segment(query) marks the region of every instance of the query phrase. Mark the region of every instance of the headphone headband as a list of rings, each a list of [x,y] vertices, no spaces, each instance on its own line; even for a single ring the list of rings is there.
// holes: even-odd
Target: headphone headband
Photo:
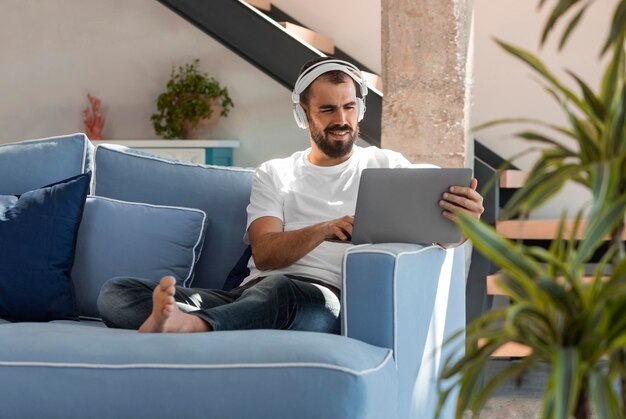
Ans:
[[[347,61],[339,60],[326,60],[313,65],[304,71],[298,78],[295,84],[292,94],[292,100],[295,105],[300,102],[300,94],[315,80],[322,74],[332,71],[340,71],[350,76],[359,86],[362,99],[367,95],[368,90],[366,81],[361,71],[355,66]]]
[[[300,94],[315,80],[322,74],[332,71],[340,71],[346,74],[350,77],[359,85],[361,97],[357,97],[356,102],[358,115],[357,119],[359,122],[363,119],[365,112],[365,97],[368,92],[367,83],[361,71],[354,65],[346,61],[334,59],[319,62],[306,69],[298,78],[296,82],[291,96],[293,104],[293,109],[294,117],[298,126],[303,129],[308,128],[308,123],[305,111],[300,104]]]

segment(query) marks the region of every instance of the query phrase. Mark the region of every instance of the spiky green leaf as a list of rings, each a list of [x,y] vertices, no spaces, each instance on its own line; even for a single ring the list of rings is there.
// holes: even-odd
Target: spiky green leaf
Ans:
[[[625,30],[626,26],[626,0],[621,0],[616,9],[614,13],[609,35],[602,49],[602,55],[614,44],[621,38],[623,40]]]
[[[592,121],[596,119],[596,117],[589,105],[582,100],[574,93],[563,85],[548,69],[542,61],[536,56],[528,51],[513,46],[502,41],[496,39],[496,42],[505,50],[525,63],[532,68],[552,86],[557,90],[563,94],[583,112]]]
[[[511,306],[508,313],[507,320],[503,326],[505,331],[509,336],[513,336],[516,341],[532,348],[534,353],[543,358],[549,360],[550,354],[550,348],[559,343],[559,337],[556,328],[552,323],[550,316],[545,313],[546,309],[550,304],[551,300],[549,294],[541,292],[538,299],[539,303],[535,302],[530,303],[522,302]]]
[[[608,156],[612,156],[616,153],[619,153],[626,141],[625,120],[626,122],[626,84],[622,83],[620,90],[620,94],[611,109],[610,116],[609,126],[607,131],[608,135],[606,147]]]
[[[552,369],[549,380],[551,381],[555,397],[554,417],[559,418],[570,418],[574,411],[578,397],[578,393],[582,380],[582,375],[583,371],[579,354],[577,349],[572,347],[565,347],[563,348],[556,348],[553,354]]]
[[[555,278],[545,277],[537,280],[537,286],[541,288],[544,293],[550,297],[549,304],[553,307],[559,309],[564,315],[573,317],[577,315],[581,307],[580,302],[576,301],[574,294],[570,291],[566,290],[563,285],[556,283]]]
[[[619,408],[619,404],[613,390],[608,376],[604,373],[594,369],[589,372],[589,394],[594,410],[595,414],[598,419],[612,419],[622,416]]]
[[[515,275],[522,278],[531,278],[539,276],[542,271],[541,266],[536,263],[532,258],[525,255],[518,245],[516,245],[509,240],[502,237],[490,226],[476,220],[472,217],[462,213],[458,213],[457,222],[460,228],[464,234],[471,239],[474,244],[484,255],[492,260],[498,265]]]
[[[516,138],[517,137],[533,142],[537,142],[547,144],[552,146],[562,152],[562,156],[567,157],[567,156],[572,157],[577,156],[577,153],[565,146],[560,142],[545,135],[537,132],[531,131],[523,131],[516,134]]]
[[[557,21],[571,9],[579,0],[559,0],[557,4],[553,9],[544,27],[541,39],[542,46],[546,41],[549,34],[552,30]]]
[[[626,193],[613,201],[608,203],[597,213],[593,215],[585,231],[585,238],[582,242],[576,259],[574,263],[578,264],[587,262],[592,258],[593,254],[606,240],[607,236],[624,220],[624,215],[626,211]]]
[[[535,288],[534,282],[529,281],[525,278],[520,279],[507,273],[505,270],[500,275],[500,276],[496,281],[503,293],[513,301],[517,302],[520,301],[526,301],[536,299],[536,295],[534,294]]]
[[[566,108],[567,115],[574,132],[580,148],[580,157],[581,161],[586,162],[594,161],[598,160],[601,155],[600,149],[598,145],[594,140],[590,132],[590,128],[586,125],[585,121],[575,116],[570,110]]]
[[[613,276],[617,279],[623,280],[626,281],[626,258],[622,258],[619,262],[613,269]]]
[[[578,76],[570,70],[565,71],[573,78],[574,78],[581,89],[584,98],[599,120],[603,120],[606,111],[604,106],[600,99],[596,95],[590,87]]]
[[[502,215],[505,218],[520,212],[524,213],[537,208],[552,197],[561,190],[565,183],[567,182],[580,171],[579,165],[573,164],[566,164],[559,167],[555,170],[543,171],[545,168],[538,172],[531,171],[524,186],[515,192],[507,204]]]
[[[614,100],[615,95],[618,90],[619,82],[624,78],[625,64],[625,56],[623,44],[624,40],[620,38],[614,48],[612,57],[609,61],[602,78],[600,90],[600,97],[606,109],[610,109]]]
[[[587,9],[587,4],[581,8],[581,9],[569,23],[560,40],[558,48],[560,50],[562,50],[570,36],[573,30],[578,24]]]

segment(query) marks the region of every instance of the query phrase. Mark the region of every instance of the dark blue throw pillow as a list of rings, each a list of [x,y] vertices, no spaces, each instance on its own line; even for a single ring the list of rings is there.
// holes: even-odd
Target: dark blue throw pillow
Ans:
[[[250,271],[248,267],[248,263],[251,256],[251,246],[247,246],[237,262],[230,272],[223,286],[223,290],[230,291],[235,288],[239,286],[243,281],[250,273]]]
[[[73,263],[77,233],[89,188],[91,174],[86,173],[19,195],[0,195],[0,318],[12,321],[45,321],[61,319],[78,319],[77,307],[70,275]]]

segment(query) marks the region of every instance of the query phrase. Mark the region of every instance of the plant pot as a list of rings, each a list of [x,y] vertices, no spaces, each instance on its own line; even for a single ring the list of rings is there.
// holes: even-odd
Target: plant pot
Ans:
[[[201,119],[194,125],[188,120],[184,120],[182,123],[182,139],[206,139],[210,138],[211,133],[217,124],[221,116],[222,108],[220,101],[217,99],[211,99],[211,107],[212,113],[210,118]]]

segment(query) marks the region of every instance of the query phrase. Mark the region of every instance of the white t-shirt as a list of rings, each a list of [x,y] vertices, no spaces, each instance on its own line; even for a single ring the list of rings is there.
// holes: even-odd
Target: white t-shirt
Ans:
[[[361,171],[366,168],[391,168],[412,166],[400,153],[375,147],[354,147],[352,156],[346,161],[336,166],[325,167],[313,165],[308,159],[311,149],[297,152],[288,158],[271,160],[260,165],[255,172],[250,203],[247,208],[248,217],[246,231],[254,220],[266,216],[276,217],[284,223],[284,231],[292,231],[348,215],[354,215]],[[295,263],[285,268],[263,271],[257,269],[251,256],[248,265],[251,274],[242,282],[245,283],[257,277],[275,274],[292,274],[316,279],[341,289],[342,258],[349,244],[325,241]],[[244,240],[248,242],[247,231]]]

